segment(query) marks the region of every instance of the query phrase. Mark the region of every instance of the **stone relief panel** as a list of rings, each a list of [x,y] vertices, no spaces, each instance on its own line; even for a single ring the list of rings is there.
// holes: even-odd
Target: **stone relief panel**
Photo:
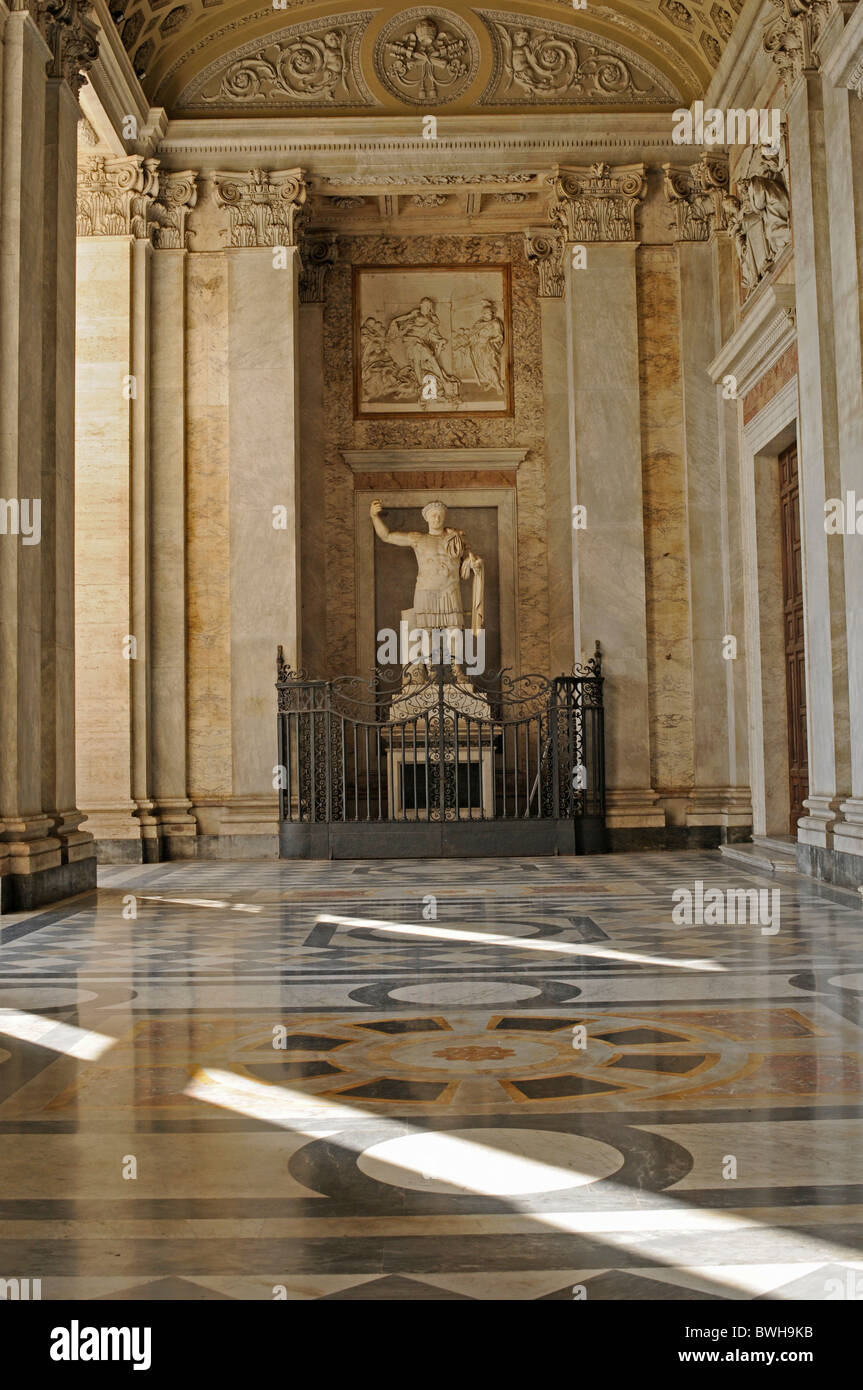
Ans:
[[[375,43],[373,58],[375,72],[385,89],[406,103],[427,107],[448,104],[461,97],[475,80],[480,64],[480,51],[477,37],[465,20],[446,10],[413,9],[398,14],[384,26]]]
[[[253,41],[208,65],[182,92],[176,106],[186,112],[310,106],[377,106],[363,76],[359,56],[360,42],[373,12],[365,11],[294,25],[266,38]]]
[[[522,16],[479,11],[492,37],[495,54],[492,75],[479,101],[485,106],[507,106],[523,104],[592,104],[603,103],[642,104],[679,100],[679,92],[659,70],[645,60],[635,62],[633,55],[613,41],[584,34],[567,25],[536,19],[527,27]]]
[[[415,269],[355,267],[353,290],[355,318],[354,350],[356,415],[395,414],[508,413],[511,408],[511,350],[509,266],[480,269],[466,267]]]
[[[790,204],[784,146],[781,140],[778,146],[746,146],[734,172],[735,194],[727,194],[723,201],[726,226],[733,238],[739,265],[744,299],[748,297],[774,266],[791,243]]]

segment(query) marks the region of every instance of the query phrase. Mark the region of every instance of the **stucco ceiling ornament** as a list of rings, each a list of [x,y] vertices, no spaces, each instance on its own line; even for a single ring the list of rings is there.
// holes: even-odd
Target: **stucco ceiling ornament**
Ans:
[[[556,196],[550,211],[551,220],[561,228],[568,241],[582,243],[610,241],[618,242],[635,240],[635,219],[638,202],[646,196],[647,186],[643,164],[614,168],[599,161],[589,168],[557,169],[550,179]]]
[[[478,71],[480,56],[478,39],[465,20],[448,11],[415,9],[398,14],[383,27],[374,45],[373,61],[376,74],[384,87],[404,102],[434,108],[455,101],[470,87]]]
[[[482,16],[492,36],[495,48],[493,73],[480,101],[487,105],[538,104],[592,104],[600,102],[638,104],[677,99],[676,89],[650,64],[643,62],[641,73],[634,67],[631,54],[613,42],[575,31],[569,26],[547,22],[536,22],[528,28],[521,17],[509,14],[497,19],[493,12],[481,11]]]
[[[177,101],[177,110],[200,110],[271,107],[346,106],[373,105],[373,100],[362,76],[359,58],[360,43],[372,11],[327,17],[326,21],[305,22],[253,41],[208,65],[183,91]]]

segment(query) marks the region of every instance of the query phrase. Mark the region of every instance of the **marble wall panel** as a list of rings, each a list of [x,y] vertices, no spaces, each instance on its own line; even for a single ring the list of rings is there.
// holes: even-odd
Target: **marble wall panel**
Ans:
[[[683,448],[678,279],[675,248],[653,246],[640,249],[637,274],[639,317],[640,387],[648,642],[649,697],[651,740],[651,784],[662,793],[680,792],[692,786],[694,774],[688,556]]]
[[[230,601],[229,528],[228,337],[228,262],[223,254],[195,254],[187,259],[187,488],[189,795],[194,800],[231,793]]]

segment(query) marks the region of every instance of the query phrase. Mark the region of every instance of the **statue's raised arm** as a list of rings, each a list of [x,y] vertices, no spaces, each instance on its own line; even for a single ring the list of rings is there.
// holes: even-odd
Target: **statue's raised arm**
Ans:
[[[415,546],[421,535],[419,532],[406,532],[390,531],[381,516],[383,505],[379,499],[375,499],[370,505],[370,514],[374,530],[383,542],[399,546]]]

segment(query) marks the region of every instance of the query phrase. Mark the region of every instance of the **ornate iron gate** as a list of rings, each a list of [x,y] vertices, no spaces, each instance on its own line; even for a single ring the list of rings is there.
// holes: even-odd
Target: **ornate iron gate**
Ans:
[[[604,741],[601,660],[598,642],[594,657],[565,677],[500,675],[481,692],[459,681],[449,665],[439,665],[424,683],[398,688],[380,671],[371,682],[347,676],[324,682],[290,670],[278,650],[278,744],[280,799],[280,851],[283,858],[420,857],[597,852],[604,847]]]

